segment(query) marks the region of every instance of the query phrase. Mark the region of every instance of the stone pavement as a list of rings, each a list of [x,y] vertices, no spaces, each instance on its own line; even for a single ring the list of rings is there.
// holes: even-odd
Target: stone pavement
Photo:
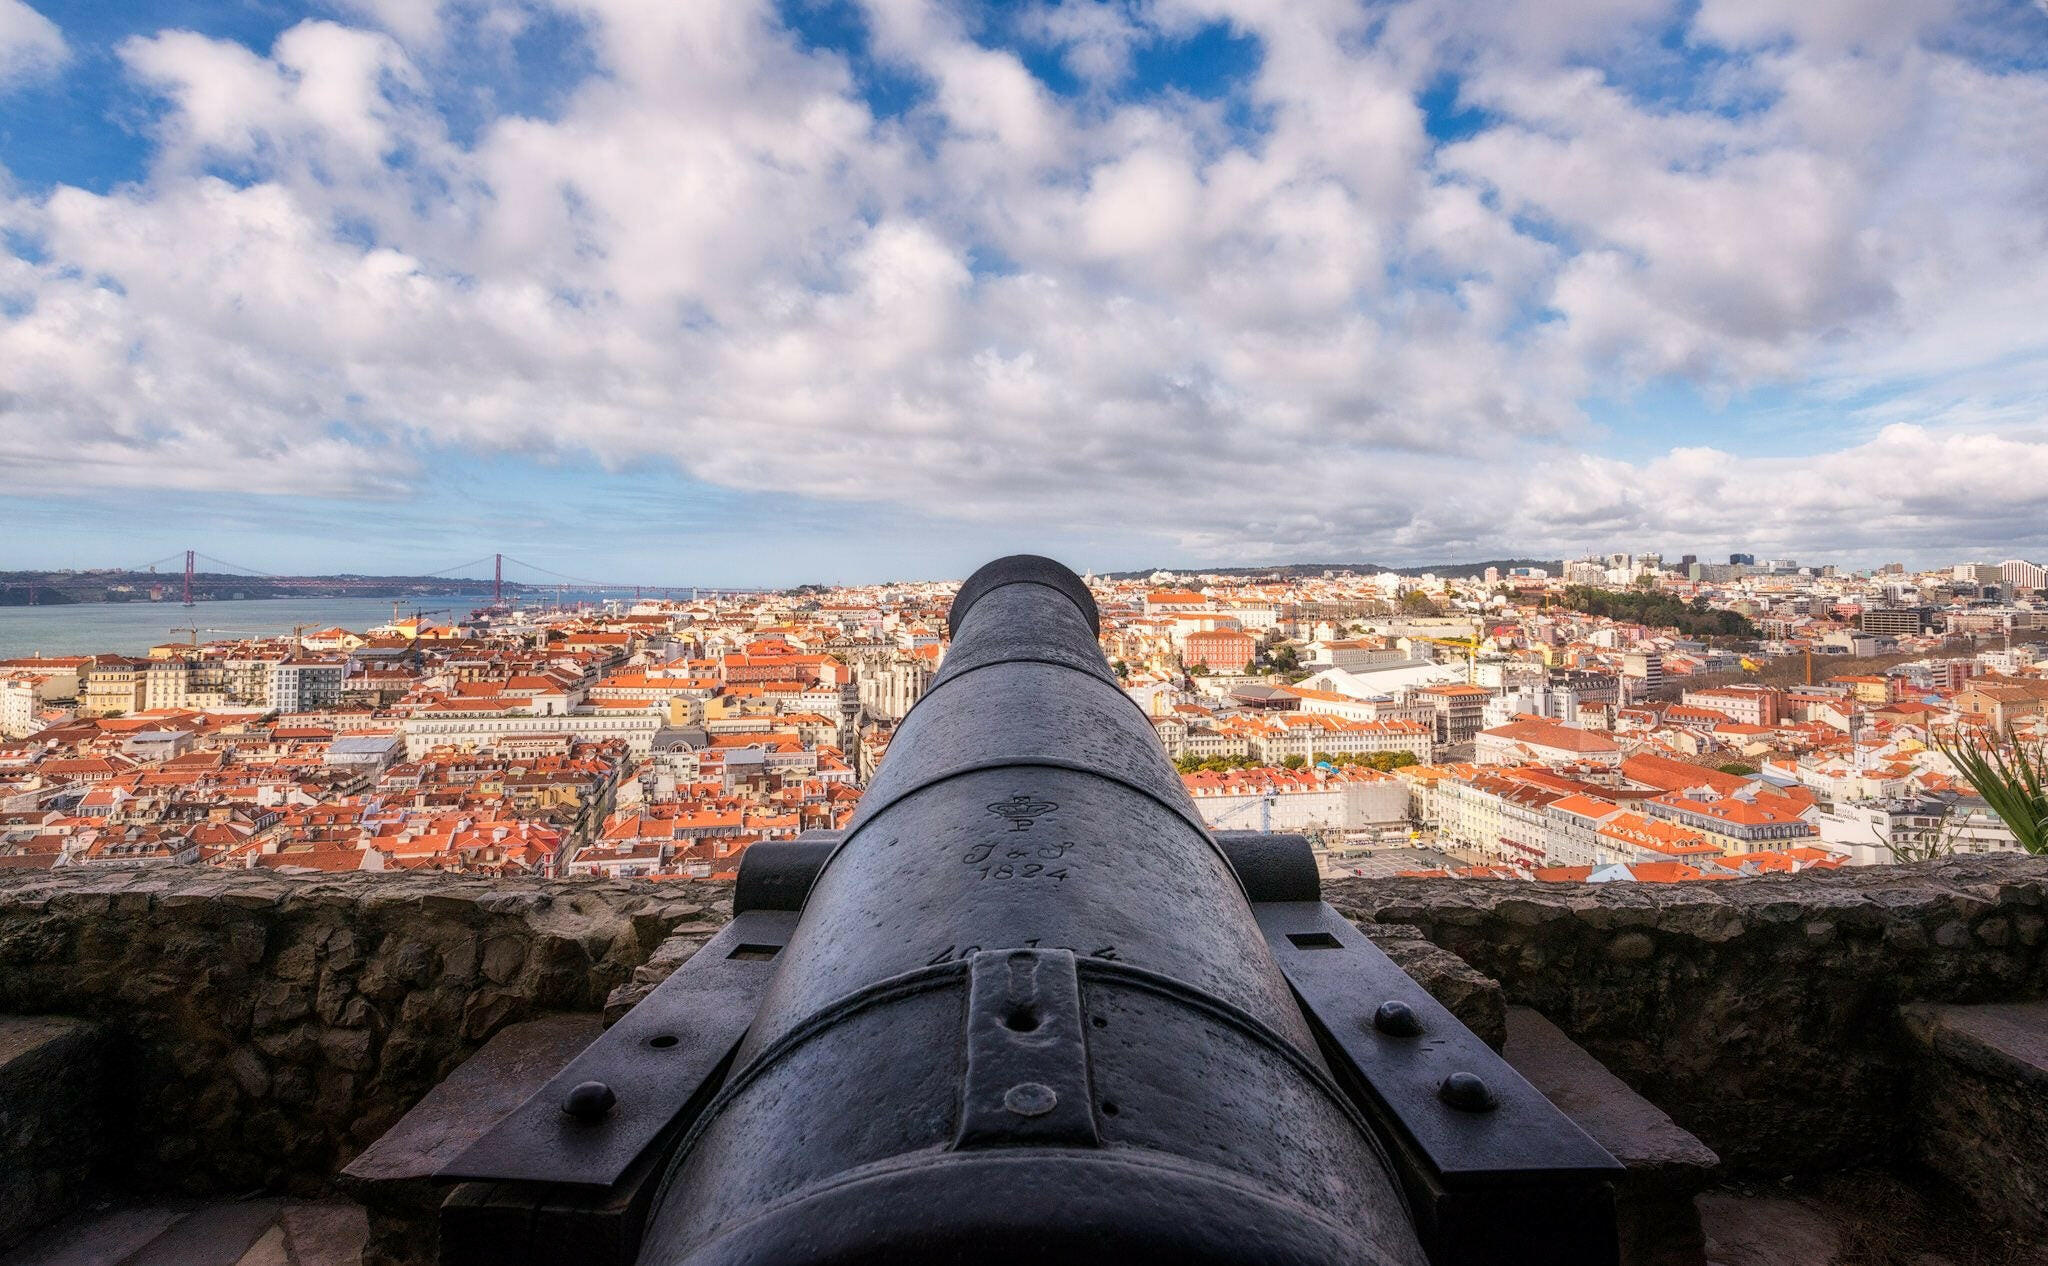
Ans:
[[[86,1210],[49,1228],[0,1258],[0,1266],[359,1266],[368,1229],[363,1208],[349,1203],[256,1199],[224,1202],[169,1202]]]

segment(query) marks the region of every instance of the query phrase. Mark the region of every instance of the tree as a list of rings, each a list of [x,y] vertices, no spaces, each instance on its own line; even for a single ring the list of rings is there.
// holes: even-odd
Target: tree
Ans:
[[[1435,616],[1441,614],[1438,606],[1423,590],[1412,590],[1401,597],[1401,609],[1408,614],[1422,616]]]
[[[1199,663],[1188,670],[1191,676],[1200,677],[1205,677],[1211,674],[1208,665]]]
[[[1275,671],[1283,674],[1298,671],[1300,666],[1297,650],[1292,646],[1282,646],[1271,655],[1271,662]]]
[[[1305,758],[1297,754],[1285,757],[1281,762],[1282,766],[1291,770],[1299,770],[1305,768],[1307,763]]]
[[[1744,776],[1754,775],[1758,772],[1756,767],[1742,762],[1730,762],[1718,766],[1719,772],[1735,775]]]
[[[1666,593],[1640,590],[1615,591],[1587,585],[1567,586],[1559,597],[1560,605],[1578,612],[1657,627],[1671,627],[1688,636],[1726,636],[1753,639],[1760,635],[1754,624],[1739,612],[1690,604]]]

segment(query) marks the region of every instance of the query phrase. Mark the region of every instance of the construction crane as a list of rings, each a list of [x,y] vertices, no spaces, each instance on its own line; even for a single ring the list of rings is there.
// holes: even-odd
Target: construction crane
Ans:
[[[1466,652],[1467,668],[1467,685],[1476,685],[1476,660],[1481,644],[1477,638],[1455,639],[1433,637],[1411,634],[1408,640],[1461,649]]]
[[[452,608],[444,608],[426,609],[416,607],[412,608],[412,618],[416,623],[423,615],[451,613]],[[390,625],[394,627],[400,623],[400,610],[402,605],[402,600],[394,599]]]
[[[1255,801],[1235,807],[1222,815],[1210,824],[1212,830],[1221,829],[1233,819],[1255,807],[1259,809],[1259,830],[1263,833],[1271,831],[1271,811],[1276,799],[1276,794],[1268,792]]]
[[[1268,792],[1256,801],[1235,807],[1222,815],[1209,825],[1212,832],[1227,829],[1230,822],[1255,807],[1259,810],[1259,831],[1266,834],[1272,831],[1272,809],[1277,795]],[[1299,833],[1309,840],[1312,849],[1319,853],[1327,852],[1335,842],[1344,838],[1344,832],[1338,828],[1326,826],[1311,826],[1301,829]]]
[[[188,635],[188,645],[196,648],[198,633],[225,634],[235,634],[250,637],[266,637],[274,635],[262,631],[254,630],[242,630],[185,626],[176,626],[167,630],[173,633],[183,633]]]

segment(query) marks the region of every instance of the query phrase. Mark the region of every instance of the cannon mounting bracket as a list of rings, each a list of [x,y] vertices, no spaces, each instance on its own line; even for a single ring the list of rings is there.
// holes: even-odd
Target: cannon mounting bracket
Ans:
[[[1494,1266],[1508,1262],[1610,1266],[1616,1259],[1612,1186],[1623,1167],[1325,901],[1309,844],[1300,834],[1224,831],[1214,837],[1237,871],[1257,921],[1341,1086],[1384,1137],[1433,1266]],[[465,1180],[443,1208],[444,1241],[489,1247],[492,1261],[629,1261],[660,1157],[716,1091],[771,979],[774,959],[792,935],[812,883],[840,836],[815,830],[791,841],[756,843],[743,857],[732,922],[527,1101],[440,1172],[442,1179]]]
[[[1254,902],[1253,912],[1338,1081],[1388,1141],[1424,1246],[1435,1266],[1477,1266],[1511,1262],[1611,1266],[1617,1259],[1612,1183],[1624,1170],[1618,1162],[1330,905],[1318,900]]]
[[[796,926],[797,914],[780,910],[751,910],[739,914],[660,985],[511,1114],[438,1172],[439,1178],[535,1183],[600,1190],[614,1186],[656,1141],[687,1122],[718,1087],[727,1064],[756,1013],[778,955]],[[605,1087],[608,1097],[589,1091],[584,1100],[572,1100],[572,1093],[593,1083]]]

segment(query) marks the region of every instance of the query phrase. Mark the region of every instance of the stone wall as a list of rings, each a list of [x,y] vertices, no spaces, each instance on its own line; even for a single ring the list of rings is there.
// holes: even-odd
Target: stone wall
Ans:
[[[442,875],[283,878],[260,872],[79,870],[0,874],[0,1013],[81,1015],[106,1026],[118,1117],[128,1124],[122,1185],[190,1191],[314,1190],[503,1025],[554,1010],[597,1011],[672,934],[708,930],[723,922],[727,891],[688,884],[473,879]]]
[[[0,1255],[25,1232],[69,1210],[91,1194],[108,1142],[103,1042],[96,1026],[80,1020],[53,1016],[19,1017],[0,1015]]]
[[[1906,1002],[1980,1003],[2048,998],[2048,858],[1968,857],[1908,866],[1676,885],[1561,885],[1439,880],[1345,881],[1328,885],[1326,898],[1360,922],[1406,925],[1501,983],[1510,1002],[1534,1007],[1738,1169],[1785,1173],[1895,1162],[1908,1147],[1914,1124],[1908,1083],[1915,1056],[1897,1011]]]
[[[190,1190],[315,1189],[501,1026],[545,1012],[620,1010],[670,971],[727,918],[729,890],[709,885],[467,879],[440,875],[289,879],[258,873],[156,870],[0,875],[0,1013],[84,1015],[111,1031],[134,1134],[132,1182]],[[1911,1134],[1910,1047],[1899,1027],[1899,1003],[2048,999],[2048,859],[1981,858],[1849,872],[1675,885],[1543,885],[1482,881],[1341,881],[1325,893],[1481,1034],[1498,1042],[1503,1000],[1535,1007],[1738,1168],[1787,1173],[1895,1160]]]

